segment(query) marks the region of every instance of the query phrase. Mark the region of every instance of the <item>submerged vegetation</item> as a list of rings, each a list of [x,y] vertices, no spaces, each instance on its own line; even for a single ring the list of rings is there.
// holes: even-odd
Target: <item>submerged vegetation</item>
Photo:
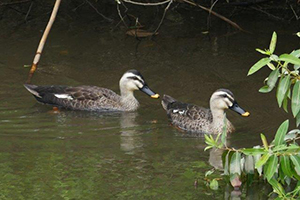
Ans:
[[[205,135],[205,139],[207,146],[204,150],[215,148],[223,151],[223,158],[224,175],[228,176],[232,187],[239,188],[244,181],[248,186],[259,180],[264,180],[273,187],[273,193],[277,193],[278,199],[300,199],[300,148],[299,144],[300,134],[300,129],[295,129],[288,132],[289,124],[289,119],[281,124],[276,133],[273,141],[269,144],[264,134],[261,134],[261,138],[262,144],[251,148],[234,149],[227,146],[226,141],[226,131],[219,134],[217,138]],[[253,65],[247,75],[251,75],[267,65],[271,69],[271,73],[265,80],[265,85],[259,91],[263,93],[269,92],[273,90],[278,82],[276,94],[278,105],[288,112],[288,102],[291,101],[292,116],[296,119],[297,127],[300,123],[300,77],[299,73],[300,63],[300,49],[292,51],[290,54],[283,54],[279,56],[274,53],[277,40],[277,35],[274,31],[269,48],[265,50],[257,49],[256,50],[266,56]],[[211,189],[218,189],[218,177],[208,181]],[[212,172],[208,172],[205,176],[209,176]],[[293,189],[285,190],[286,186]]]

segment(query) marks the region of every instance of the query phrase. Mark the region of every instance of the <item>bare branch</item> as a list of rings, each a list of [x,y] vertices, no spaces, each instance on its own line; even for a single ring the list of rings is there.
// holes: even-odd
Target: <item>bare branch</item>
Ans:
[[[152,3],[145,3],[137,2],[129,0],[123,0],[124,2],[133,4],[137,5],[150,6],[156,6],[165,4],[170,2],[171,1],[173,0],[166,0],[162,2]]]
[[[29,8],[27,13],[25,17],[25,21],[27,21],[27,19],[32,8],[34,2],[32,1]]]
[[[97,9],[92,3],[87,0],[86,1],[96,12],[98,14],[106,20],[110,22],[113,22],[113,19],[111,19],[105,16],[97,10]]]
[[[48,23],[41,39],[35,56],[29,73],[27,83],[30,83],[33,75],[37,68],[42,52],[46,41],[52,26],[54,22],[61,2],[61,0],[56,0],[53,10]]]
[[[128,28],[127,24],[125,23],[124,18],[121,13],[119,6],[119,3],[117,3],[117,8],[118,14],[121,20],[117,25],[121,22],[123,22],[126,27]],[[124,11],[127,12],[127,11],[128,10]],[[126,7],[126,9],[127,9],[127,8]]]
[[[292,5],[290,3],[290,7],[293,13],[296,18],[296,20],[299,20],[300,18],[295,11]]]
[[[19,1],[6,3],[1,3],[0,6],[3,6],[17,4],[26,3],[31,1],[33,0],[23,0]]]
[[[215,0],[211,6],[210,9],[209,14],[207,20],[207,26],[208,30],[210,26],[210,20],[211,12],[213,8],[216,4],[218,1],[219,0]]]
[[[200,5],[200,4],[195,3],[188,0],[182,0],[182,1],[194,6],[198,7],[208,12],[209,12],[217,17],[230,24],[241,31],[246,32],[247,32],[234,22],[223,16],[210,9]]]
[[[154,32],[153,35],[157,35],[156,34],[162,23],[165,17],[166,13],[173,1],[174,0],[170,0],[170,1],[166,7],[163,14],[162,18],[158,26]]]
[[[258,11],[267,15],[270,17],[271,17],[277,20],[284,21],[286,21],[284,19],[274,15],[265,11],[254,6],[249,7],[254,10]]]

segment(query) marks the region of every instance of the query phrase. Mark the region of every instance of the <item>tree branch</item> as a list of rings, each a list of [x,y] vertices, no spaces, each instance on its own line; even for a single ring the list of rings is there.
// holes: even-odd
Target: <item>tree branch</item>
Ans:
[[[30,83],[34,73],[36,71],[41,55],[46,41],[52,26],[54,22],[61,2],[61,0],[56,0],[51,16],[45,30],[41,39],[35,56],[28,76],[27,83]]]

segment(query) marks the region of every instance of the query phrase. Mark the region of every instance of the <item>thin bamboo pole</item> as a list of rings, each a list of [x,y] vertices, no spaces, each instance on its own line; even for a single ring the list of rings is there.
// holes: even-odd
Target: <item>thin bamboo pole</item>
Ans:
[[[56,0],[51,16],[45,30],[41,39],[34,58],[30,71],[28,76],[27,83],[30,83],[34,73],[36,71],[41,55],[45,44],[50,31],[52,26],[54,22],[61,2],[61,0]]]

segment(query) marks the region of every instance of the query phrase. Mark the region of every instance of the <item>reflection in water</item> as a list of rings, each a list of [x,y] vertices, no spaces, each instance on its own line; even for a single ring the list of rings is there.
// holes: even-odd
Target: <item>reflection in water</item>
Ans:
[[[133,112],[125,112],[121,114],[120,121],[120,129],[121,127],[120,136],[120,148],[123,152],[124,151],[129,154],[134,154],[135,150],[142,147],[143,145],[142,139],[139,136],[139,132],[134,128],[138,126],[138,125],[135,120],[138,114],[139,113]]]
[[[221,149],[212,148],[210,151],[209,156],[209,164],[215,168],[215,169],[219,170],[223,170],[222,155],[224,151]]]

